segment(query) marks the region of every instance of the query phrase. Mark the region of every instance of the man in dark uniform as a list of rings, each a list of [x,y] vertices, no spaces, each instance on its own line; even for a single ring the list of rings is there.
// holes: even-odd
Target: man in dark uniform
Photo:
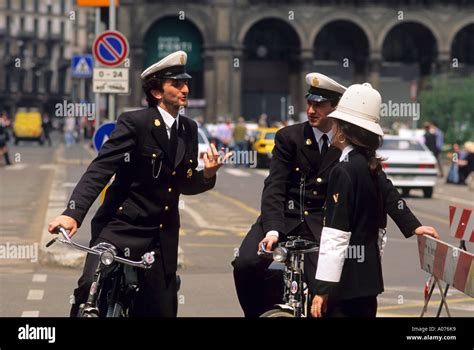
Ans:
[[[145,70],[140,77],[144,80],[143,86],[150,108],[121,114],[118,119],[116,127],[73,191],[66,210],[49,224],[48,229],[53,233],[58,226],[62,226],[73,235],[81,224],[89,208],[114,174],[115,178],[108,190],[103,203],[92,220],[92,234],[91,245],[104,241],[112,243],[129,259],[138,260],[147,251],[154,250],[158,257],[150,270],[139,270],[139,291],[133,312],[137,316],[154,316],[175,317],[177,313],[177,286],[176,282],[177,256],[180,221],[178,203],[180,194],[193,195],[214,188],[217,170],[226,159],[220,159],[214,145],[204,157],[205,169],[197,172],[198,157],[197,126],[191,119],[179,114],[179,109],[187,105],[188,81],[192,77],[184,71],[187,57],[185,52],[178,50]],[[70,316],[76,316],[80,305],[86,301],[93,274],[97,265],[97,256],[88,255],[83,274],[74,293],[75,299]]]
[[[323,74],[311,73],[306,76],[306,82],[310,87],[306,96],[308,121],[281,129],[277,132],[269,174],[265,181],[262,197],[261,214],[243,241],[237,256],[233,262],[235,283],[239,301],[246,317],[258,317],[279,301],[267,296],[266,270],[271,261],[259,257],[257,253],[263,243],[268,251],[279,241],[284,241],[287,236],[297,236],[319,242],[322,228],[322,208],[325,203],[329,172],[338,161],[341,153],[336,147],[329,147],[332,139],[331,121],[327,117],[336,107],[341,96],[346,88]],[[433,228],[422,226],[406,205],[390,181],[386,179],[383,190],[387,211],[397,224],[405,236],[410,236],[415,230],[427,233],[434,232]],[[310,293],[315,289],[315,275],[317,263],[317,252],[306,256],[304,270]]]

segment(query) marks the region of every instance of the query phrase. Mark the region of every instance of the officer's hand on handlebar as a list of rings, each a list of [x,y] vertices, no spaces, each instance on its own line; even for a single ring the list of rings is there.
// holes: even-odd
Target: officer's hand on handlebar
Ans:
[[[273,235],[269,235],[259,242],[258,246],[258,250],[260,251],[263,243],[265,250],[270,251],[272,250],[272,246],[278,242],[278,237],[277,237]]]
[[[52,234],[57,234],[57,230],[58,226],[61,226],[69,232],[69,237],[72,237],[77,231],[78,225],[76,221],[76,220],[71,217],[65,215],[61,215],[52,220],[48,225],[48,231]]]

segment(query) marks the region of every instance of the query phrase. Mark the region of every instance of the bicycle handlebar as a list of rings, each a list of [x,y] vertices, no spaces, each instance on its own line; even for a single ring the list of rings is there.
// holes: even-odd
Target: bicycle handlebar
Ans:
[[[100,256],[105,252],[110,252],[110,250],[102,251],[95,249],[92,247],[87,247],[79,244],[75,242],[71,239],[66,231],[63,227],[59,226],[58,227],[55,232],[63,237],[57,237],[53,239],[46,244],[46,247],[50,247],[55,241],[59,241],[64,244],[68,245],[76,249],[92,254]],[[155,260],[154,256],[155,252],[154,251],[145,253],[140,261],[134,261],[117,256],[116,254],[112,252],[113,256],[113,260],[130,266],[142,268],[146,269],[151,267]]]

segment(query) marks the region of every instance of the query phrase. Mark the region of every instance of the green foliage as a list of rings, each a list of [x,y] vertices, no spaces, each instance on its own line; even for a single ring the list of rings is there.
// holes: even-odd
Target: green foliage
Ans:
[[[432,77],[429,84],[429,88],[421,92],[419,99],[421,111],[420,122],[432,121],[436,121],[445,135],[445,143],[452,143],[458,141],[465,142],[463,141],[474,140],[474,75],[466,78],[460,83],[444,78],[437,76]]]

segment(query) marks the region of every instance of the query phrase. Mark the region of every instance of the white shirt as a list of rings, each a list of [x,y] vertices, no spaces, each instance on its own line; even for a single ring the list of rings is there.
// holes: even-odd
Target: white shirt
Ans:
[[[341,155],[338,162],[347,161],[347,155],[354,149],[352,145],[347,145],[342,151]]]
[[[324,142],[322,138],[323,135],[326,134],[328,138],[328,148],[330,145],[333,137],[333,133],[332,129],[325,133],[316,128],[313,127],[313,131],[315,136],[315,139],[318,144],[318,146],[321,153]],[[278,231],[274,230],[271,230],[266,233],[266,237],[270,236],[274,236],[279,237]]]
[[[330,145],[333,137],[333,133],[332,129],[328,131],[329,132],[324,133],[318,129],[313,127],[313,131],[315,136],[316,141],[318,144],[318,145],[320,152],[322,151],[323,141],[322,137],[325,133],[326,134],[328,138],[328,148]]]
[[[157,106],[158,109],[161,115],[162,116],[166,126],[167,136],[168,134],[168,140],[170,137],[170,131],[173,124],[176,119],[176,127],[178,130],[179,120],[179,114],[175,117],[174,117],[169,113],[165,110],[159,106]]]

